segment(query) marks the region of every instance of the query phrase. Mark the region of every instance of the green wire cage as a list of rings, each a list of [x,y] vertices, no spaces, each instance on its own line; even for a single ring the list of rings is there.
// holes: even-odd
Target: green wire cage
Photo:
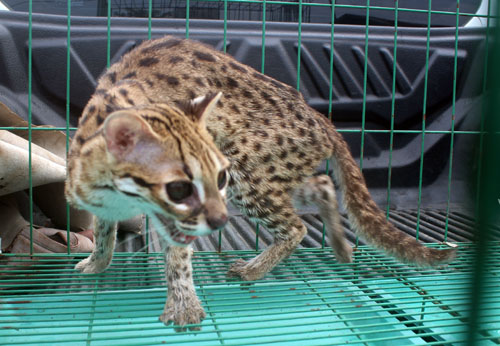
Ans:
[[[365,125],[369,83],[369,61],[363,60],[362,111],[362,128],[342,130],[344,134],[360,134],[360,165],[363,169],[365,133],[385,133],[390,142],[387,190],[387,216],[399,229],[412,228],[418,238],[426,230],[436,235],[434,239],[456,243],[459,249],[457,259],[448,266],[430,269],[403,264],[368,246],[355,246],[353,264],[337,264],[330,248],[326,246],[321,224],[313,213],[303,216],[307,226],[321,230],[311,247],[303,246],[260,281],[252,282],[228,281],[225,272],[237,258],[251,259],[268,243],[266,231],[256,226],[256,236],[250,242],[254,248],[227,250],[225,245],[234,235],[228,230],[210,236],[213,247],[210,251],[195,251],[193,258],[193,276],[197,291],[207,315],[199,331],[178,332],[158,321],[166,296],[163,268],[163,256],[147,226],[141,251],[130,249],[115,253],[110,268],[100,275],[81,275],[74,270],[74,265],[87,255],[68,252],[61,254],[35,254],[31,238],[31,254],[3,254],[0,258],[0,345],[351,345],[500,345],[500,226],[498,222],[500,198],[498,194],[500,118],[495,110],[500,108],[500,97],[484,97],[479,129],[472,131],[456,131],[455,125],[458,53],[459,18],[470,14],[461,12],[459,0],[454,11],[433,11],[429,0],[427,10],[407,10],[394,1],[394,7],[372,6],[369,0],[362,6],[331,3],[232,0],[196,2],[196,9],[188,1],[165,1],[161,8],[185,14],[184,35],[190,37],[190,12],[207,7],[222,22],[223,42],[221,49],[225,51],[231,33],[230,20],[253,19],[239,16],[240,7],[260,10],[262,46],[260,71],[266,73],[266,21],[273,17],[265,9],[285,14],[279,21],[294,21],[297,29],[297,76],[301,75],[302,24],[312,9],[320,8],[331,15],[331,25],[327,25],[330,45],[335,43],[335,11],[351,7],[366,14],[364,57],[368,56],[371,36],[370,11],[386,11],[394,17],[394,29],[391,102],[391,121],[389,130],[368,129]],[[416,13],[427,16],[425,67],[422,119],[419,130],[398,130],[395,125],[398,42],[398,14]],[[453,63],[451,130],[428,130],[426,116],[430,58],[431,16],[437,14],[453,17],[456,21]],[[421,149],[419,171],[418,197],[412,210],[400,211],[390,209],[391,185],[391,164],[394,136],[406,133],[419,134]],[[449,134],[447,204],[438,211],[426,210],[423,193],[424,152],[427,136],[437,133]],[[450,200],[454,153],[454,140],[457,135],[475,136],[477,140],[479,168],[471,181],[474,216],[454,209]],[[500,90],[500,68],[495,63],[500,57],[494,6],[488,2],[488,14],[478,15],[486,23],[484,65],[482,76],[482,94],[497,95]],[[28,73],[28,128],[4,127],[0,130],[28,130],[30,144],[33,132],[47,129],[32,127],[33,35],[34,29],[32,4],[29,0]],[[110,42],[112,15],[126,2],[113,3],[109,1],[99,7],[100,15],[107,15],[107,65],[111,65]],[[67,75],[66,126],[52,129],[66,131],[68,140],[75,129],[70,124],[70,63],[59,72]],[[329,91],[328,114],[336,119],[332,95],[335,56],[332,48],[329,54]],[[149,1],[141,11],[147,18],[147,39],[153,36],[153,1]],[[453,242],[447,235],[465,229],[474,236]],[[67,48],[71,42],[71,1],[67,3]],[[34,212],[30,162],[30,212]],[[295,86],[300,90],[301,79],[297,78]],[[247,222],[239,216],[235,216],[238,222]],[[33,232],[33,216],[29,228]],[[68,63],[71,52],[67,49]]]

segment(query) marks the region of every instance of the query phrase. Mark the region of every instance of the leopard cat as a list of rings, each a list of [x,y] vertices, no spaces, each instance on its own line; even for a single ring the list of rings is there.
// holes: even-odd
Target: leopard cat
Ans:
[[[239,62],[230,56],[195,41],[167,36],[145,42],[126,54],[99,79],[97,88],[84,110],[70,148],[66,189],[67,198],[73,205],[91,211],[95,216],[95,249],[89,257],[77,264],[76,269],[84,273],[96,273],[104,271],[112,260],[117,222],[143,213],[149,215],[155,228],[167,244],[165,252],[166,261],[167,299],[160,321],[182,328],[187,324],[198,324],[206,316],[193,286],[190,243],[195,239],[224,227],[228,219],[226,196],[231,193],[233,203],[247,216],[263,225],[273,233],[274,243],[249,262],[240,259],[231,265],[227,274],[245,280],[255,280],[261,278],[282,260],[291,254],[306,234],[306,227],[296,212],[295,203],[316,205],[327,229],[331,245],[339,262],[351,262],[351,251],[340,225],[334,184],[328,175],[314,175],[321,161],[330,158],[333,165],[334,179],[339,188],[352,228],[370,242],[400,260],[424,266],[431,266],[450,261],[455,255],[455,249],[438,250],[425,247],[413,238],[396,229],[372,200],[361,172],[351,155],[347,144],[329,120],[310,107],[298,91]]]

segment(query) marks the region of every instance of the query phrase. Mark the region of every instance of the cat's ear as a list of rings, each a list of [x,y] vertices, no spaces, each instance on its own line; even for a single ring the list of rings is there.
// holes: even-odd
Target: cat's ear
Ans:
[[[193,121],[203,125],[204,127],[204,122],[208,114],[210,114],[217,104],[222,95],[222,92],[214,93],[211,92],[205,95],[191,100],[185,104],[182,110],[186,113],[185,114],[191,117]]]
[[[124,111],[117,111],[108,116],[105,121],[103,127],[103,133],[106,143],[109,152],[117,159],[124,159],[130,154],[138,150],[138,144],[146,139],[156,137],[148,123],[135,113]]]

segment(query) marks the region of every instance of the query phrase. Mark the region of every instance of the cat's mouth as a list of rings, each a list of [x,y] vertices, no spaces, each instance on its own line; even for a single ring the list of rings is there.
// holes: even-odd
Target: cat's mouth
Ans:
[[[163,229],[166,234],[167,232],[167,236],[175,245],[182,246],[186,246],[193,242],[197,237],[196,235],[189,235],[180,230],[176,225],[174,221],[159,214],[156,214],[157,217],[165,227]]]
[[[175,229],[173,230],[168,230],[170,235],[170,236],[174,242],[183,244],[184,245],[188,245],[192,242],[197,238],[197,236],[187,235],[180,231],[180,230]]]

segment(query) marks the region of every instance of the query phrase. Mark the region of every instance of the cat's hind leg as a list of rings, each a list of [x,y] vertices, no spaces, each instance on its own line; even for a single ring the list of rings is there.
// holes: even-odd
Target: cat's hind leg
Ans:
[[[105,220],[95,217],[94,220],[94,230],[95,248],[89,257],[79,262],[75,267],[75,269],[83,273],[99,273],[104,271],[109,265],[111,261],[115,245],[117,224],[117,222]]]
[[[306,233],[307,229],[298,215],[296,214],[292,204],[291,198],[283,196],[279,204],[266,203],[268,212],[265,217],[260,217],[259,222],[274,234],[274,242],[259,255],[247,262],[240,258],[230,266],[228,273],[228,277],[237,277],[247,281],[260,279],[280,262],[292,254],[295,249],[302,240]],[[242,209],[247,215],[256,218],[262,206],[256,205],[250,209]],[[265,197],[260,201],[266,201]]]
[[[338,203],[336,197],[335,188],[333,183],[329,176],[325,175],[311,176],[298,188],[294,192],[293,196],[295,204],[309,205],[313,204],[317,206],[319,211],[320,216],[325,225],[330,243],[335,253],[337,260],[342,263],[350,263],[352,260],[352,250],[345,237],[340,221],[340,215],[338,209]]]

